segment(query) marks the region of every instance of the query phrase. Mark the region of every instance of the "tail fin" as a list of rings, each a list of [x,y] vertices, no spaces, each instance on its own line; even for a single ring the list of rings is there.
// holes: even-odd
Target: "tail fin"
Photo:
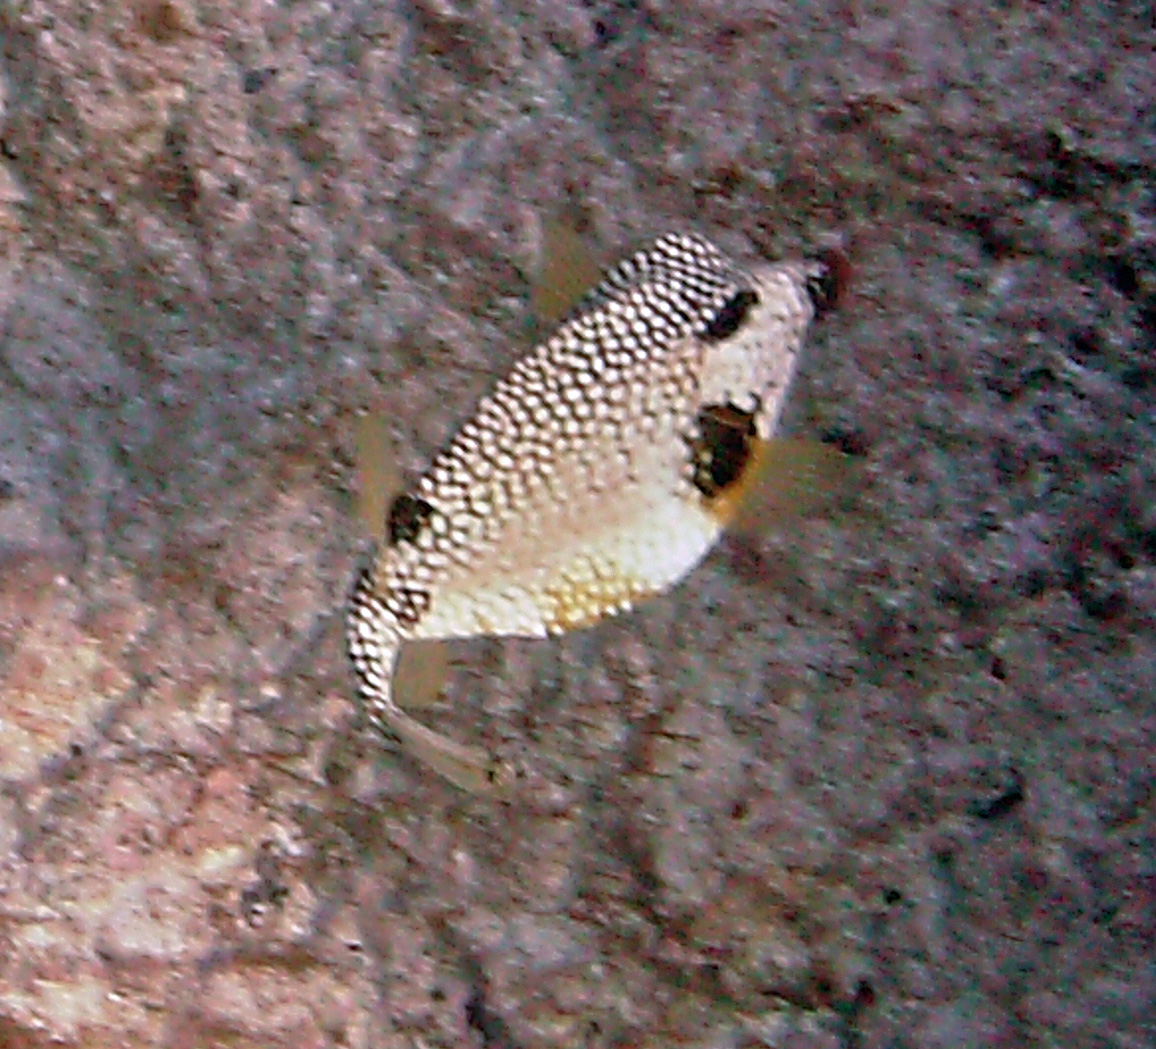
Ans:
[[[517,777],[516,769],[480,748],[462,745],[432,730],[399,708],[394,696],[394,676],[399,648],[404,640],[396,619],[375,592],[371,564],[359,573],[350,598],[346,630],[347,649],[357,675],[358,691],[366,717],[378,732],[467,792],[500,797],[507,796]]]

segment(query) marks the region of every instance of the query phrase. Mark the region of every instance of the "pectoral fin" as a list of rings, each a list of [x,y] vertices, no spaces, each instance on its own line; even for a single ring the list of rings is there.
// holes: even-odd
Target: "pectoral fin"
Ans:
[[[710,512],[728,531],[749,534],[764,532],[791,519],[815,514],[830,504],[852,479],[852,459],[832,446],[814,440],[779,437],[768,441],[753,437],[747,443],[742,468],[731,483],[720,489],[708,504]]]

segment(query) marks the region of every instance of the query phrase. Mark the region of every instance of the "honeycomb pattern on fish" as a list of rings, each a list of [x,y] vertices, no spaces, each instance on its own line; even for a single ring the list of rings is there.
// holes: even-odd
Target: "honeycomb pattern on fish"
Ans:
[[[397,649],[407,640],[491,635],[541,637],[594,623],[674,585],[701,560],[725,527],[734,502],[726,494],[741,482],[749,441],[773,435],[807,327],[824,300],[828,268],[820,262],[783,262],[744,269],[700,235],[677,233],[663,236],[610,271],[549,338],[515,363],[412,490],[398,497],[389,514],[389,538],[356,580],[348,612],[347,642],[367,714],[380,731],[413,747],[448,776],[447,763],[485,763],[489,758],[431,730],[398,708],[390,691]]]

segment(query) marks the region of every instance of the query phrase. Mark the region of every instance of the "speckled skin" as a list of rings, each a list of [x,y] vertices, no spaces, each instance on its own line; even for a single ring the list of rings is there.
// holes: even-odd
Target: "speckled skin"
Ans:
[[[479,768],[486,757],[438,735],[398,709],[390,692],[396,652],[405,640],[507,635],[542,637],[593,623],[673,585],[695,566],[717,539],[733,511],[751,440],[770,438],[776,427],[825,271],[820,263],[766,263],[745,271],[700,236],[676,234],[662,237],[612,270],[549,339],[525,355],[486,398],[412,491],[398,498],[390,514],[390,538],[357,580],[348,614],[347,639],[362,698],[373,723],[458,782],[452,766]]]

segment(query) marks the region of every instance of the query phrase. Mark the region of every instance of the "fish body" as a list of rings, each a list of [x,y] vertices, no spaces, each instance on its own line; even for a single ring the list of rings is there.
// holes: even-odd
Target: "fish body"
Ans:
[[[679,233],[663,236],[610,271],[548,338],[515,363],[412,489],[396,498],[390,510],[387,539],[357,578],[347,616],[347,642],[368,716],[385,734],[411,744],[422,758],[459,782],[454,766],[482,768],[489,759],[430,730],[397,707],[390,686],[396,654],[406,640],[487,636],[543,637],[594,623],[674,586],[701,560],[734,517],[756,446],[774,435],[808,326],[826,298],[829,267],[821,262],[781,262],[744,268],[699,235]]]

